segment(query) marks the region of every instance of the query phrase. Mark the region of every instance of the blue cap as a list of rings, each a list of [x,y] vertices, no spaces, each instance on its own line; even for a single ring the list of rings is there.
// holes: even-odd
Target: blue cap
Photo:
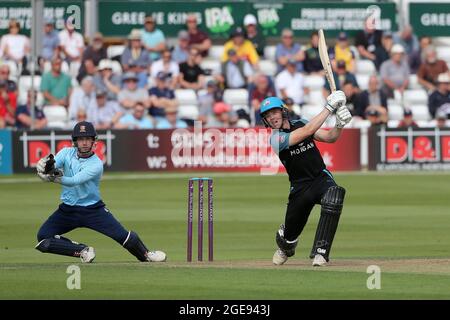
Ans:
[[[284,104],[282,100],[280,98],[276,97],[269,97],[265,99],[264,99],[261,104],[260,107],[260,115],[262,115],[266,112],[272,109],[277,108],[283,109],[284,108]]]

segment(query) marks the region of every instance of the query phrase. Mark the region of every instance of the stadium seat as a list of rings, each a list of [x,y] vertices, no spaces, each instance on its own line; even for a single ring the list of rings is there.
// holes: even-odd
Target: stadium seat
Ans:
[[[26,92],[32,88],[32,76],[26,76],[26,75],[20,77],[18,83],[18,90],[20,91],[24,91]],[[34,90],[40,90],[41,76],[37,75],[35,75],[33,81],[34,79],[34,83],[33,86]]]
[[[122,55],[122,54],[125,49],[125,45],[110,45],[107,49],[107,57],[110,59],[114,57]]]
[[[265,60],[260,60],[259,64],[260,68],[260,71],[264,74],[269,76],[273,76],[275,75],[277,70],[277,66],[276,63],[270,60],[269,60],[263,59]]]
[[[417,75],[415,74],[411,74],[409,77],[409,89],[420,89],[424,88],[418,83]]]
[[[438,46],[440,47],[436,47],[436,50],[438,58],[443,60],[447,62],[450,62],[450,47],[446,46]]]
[[[209,50],[208,55],[211,59],[219,61],[221,60],[224,49],[224,46],[222,45],[213,45]]]
[[[226,89],[224,92],[224,97],[223,95],[224,102],[229,104],[232,105],[246,105],[248,104],[249,94],[247,90],[245,89]]]
[[[436,127],[436,123],[433,121],[419,120],[417,120],[415,121],[420,128],[432,128]]]
[[[354,128],[369,128],[371,126],[371,122],[369,120],[361,119],[357,120],[353,119],[351,123],[351,127]]]
[[[431,118],[427,105],[411,105],[410,108],[413,114],[413,116],[414,120],[419,121],[429,121]]]
[[[80,66],[81,66],[81,62],[79,61],[74,61],[69,64],[69,74],[72,78],[76,78],[78,74]]]
[[[359,60],[360,59],[360,55],[358,50],[356,46],[352,45],[350,45],[350,49],[353,54],[354,54],[355,58],[355,60]]]
[[[118,74],[116,75],[121,75],[122,73],[122,67],[120,63],[117,61],[113,60],[109,63],[111,63],[111,65],[113,73]]]
[[[412,89],[410,90],[405,90],[403,95],[404,103],[407,105],[417,105],[426,104],[428,100],[428,96],[425,90],[421,89]]]
[[[275,60],[276,46],[266,46],[264,49],[264,58],[275,62]]]
[[[310,104],[316,104],[323,105],[325,104],[325,100],[324,98],[321,90],[311,90],[308,95],[305,96],[305,100]]]
[[[369,75],[376,72],[375,66],[374,65],[372,61],[368,60],[357,60],[356,63],[356,71],[355,73],[361,74],[365,74]]]
[[[310,120],[315,116],[320,113],[322,109],[320,105],[313,104],[309,104],[307,105],[303,105],[301,113],[302,117],[308,120]]]
[[[399,120],[403,119],[403,114],[404,110],[402,106],[397,104],[389,104],[388,102],[388,119],[391,120]]]
[[[293,106],[292,104],[292,110],[297,114],[301,116],[302,115],[302,111],[300,106],[298,104],[294,104]]]
[[[190,89],[176,89],[175,92],[175,96],[177,100],[178,100],[180,105],[198,105],[197,96],[194,90]]]
[[[43,112],[47,120],[47,126],[50,128],[56,128],[63,129],[67,127],[68,115],[66,108],[63,106],[56,105],[52,105],[50,106],[46,106],[43,108]]]
[[[387,128],[397,128],[400,122],[400,120],[388,120],[387,126],[389,127]]]
[[[197,106],[195,105],[180,105],[178,109],[178,117],[181,119],[188,119],[195,120],[197,119],[199,115],[199,111]]]
[[[370,76],[371,75],[363,74],[356,74],[356,79],[360,89],[363,90],[367,90],[368,88],[368,84]]]
[[[200,67],[204,70],[207,71],[208,69],[211,73],[212,74],[220,74],[221,72],[221,64],[219,60],[205,59],[200,63]]]
[[[306,75],[304,78],[304,86],[311,89],[311,90],[315,90],[320,89],[324,86],[325,82],[324,77],[317,75]]]

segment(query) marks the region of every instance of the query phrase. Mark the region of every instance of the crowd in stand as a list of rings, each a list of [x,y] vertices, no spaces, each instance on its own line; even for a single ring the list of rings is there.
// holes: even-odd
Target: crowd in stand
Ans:
[[[273,61],[276,68],[272,74],[265,73],[261,63],[270,58],[265,56],[267,40],[258,29],[256,18],[250,14],[245,17],[242,27],[235,28],[224,43],[219,69],[208,69],[204,61],[211,60],[210,51],[212,42],[208,34],[199,29],[196,15],[187,16],[185,29],[179,32],[175,45],[171,45],[152,17],[147,16],[141,29],[133,29],[127,37],[123,53],[109,57],[103,35],[97,32],[89,42],[67,21],[63,30],[56,31],[52,19],[46,19],[39,60],[36,66],[30,63],[30,39],[21,33],[19,23],[12,19],[9,23],[9,33],[0,37],[0,128],[39,129],[55,126],[46,118],[61,109],[65,118],[62,125],[68,128],[78,121],[85,120],[93,122],[98,129],[166,129],[191,127],[196,119],[208,127],[244,127],[262,125],[258,110],[261,102],[267,96],[278,95],[283,99],[293,120],[303,115],[301,107],[315,99],[307,83],[307,76],[325,77],[318,53],[318,33],[313,31],[308,43],[300,44],[295,38],[292,30],[284,29],[276,46]],[[365,29],[356,34],[353,45],[345,32],[340,33],[335,41],[329,41],[329,55],[332,62],[337,89],[343,90],[355,120],[364,119],[375,125],[386,124],[389,119],[389,100],[401,98],[410,85],[410,76],[416,73],[418,84],[427,92],[429,119],[436,119],[436,125],[443,127],[450,116],[450,77],[447,62],[437,58],[436,50],[430,37],[417,38],[408,25],[395,34],[373,29],[371,19],[367,19]],[[360,59],[373,63],[375,72],[369,76],[366,91],[360,88],[356,77],[357,63]],[[187,104],[176,93],[182,89],[195,92],[194,116],[179,115],[180,106]],[[245,90],[248,96],[247,104],[241,107],[231,104],[225,99],[226,91],[231,89]],[[409,106],[403,104],[404,119],[397,124],[404,127],[417,126]],[[40,83],[21,85],[20,79],[29,77],[32,67],[40,77]],[[331,93],[328,83],[325,80],[319,100]]]

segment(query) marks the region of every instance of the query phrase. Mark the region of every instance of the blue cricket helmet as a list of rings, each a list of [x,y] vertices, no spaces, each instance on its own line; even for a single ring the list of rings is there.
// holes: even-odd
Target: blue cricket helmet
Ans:
[[[97,137],[97,133],[92,123],[86,121],[82,121],[77,123],[73,129],[72,134],[72,139],[74,142],[77,138],[82,137],[93,137],[95,140]]]
[[[269,97],[265,99],[264,99],[261,104],[260,107],[260,114],[261,116],[266,112],[272,109],[277,108],[284,109],[284,103],[280,98],[276,97]]]

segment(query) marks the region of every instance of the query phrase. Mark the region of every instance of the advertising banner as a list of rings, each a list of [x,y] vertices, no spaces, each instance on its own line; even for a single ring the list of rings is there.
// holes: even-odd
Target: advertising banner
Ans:
[[[415,34],[419,36],[444,37],[450,36],[450,3],[434,2],[424,2],[422,3],[409,3],[409,19]]]
[[[7,130],[0,130],[0,174],[12,174],[12,156],[11,135],[11,131]]]

